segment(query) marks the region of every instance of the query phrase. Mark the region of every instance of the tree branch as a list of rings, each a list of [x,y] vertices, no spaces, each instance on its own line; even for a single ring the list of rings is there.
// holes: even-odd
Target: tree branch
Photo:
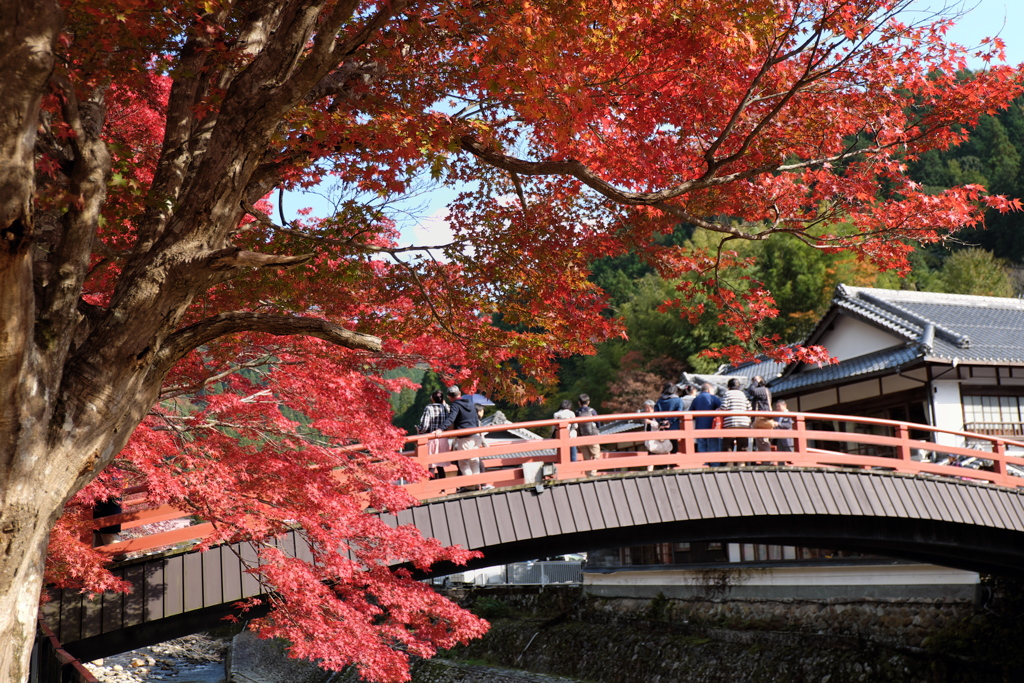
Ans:
[[[314,258],[314,254],[288,255],[279,255],[265,254],[244,250],[237,247],[229,247],[209,255],[208,266],[211,270],[221,271],[251,267],[261,268],[266,267],[288,267],[305,264]]]
[[[168,337],[161,353],[163,363],[169,366],[193,350],[222,336],[243,332],[259,332],[280,336],[308,336],[318,338],[349,349],[377,352],[382,350],[382,340],[376,336],[354,332],[329,321],[315,318],[236,311],[217,315],[179,330]]]

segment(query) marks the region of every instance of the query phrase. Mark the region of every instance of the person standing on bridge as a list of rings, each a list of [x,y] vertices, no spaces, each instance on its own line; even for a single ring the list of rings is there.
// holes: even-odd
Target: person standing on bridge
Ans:
[[[696,386],[687,383],[685,384],[681,398],[682,406],[683,406],[682,410],[689,410],[692,403],[698,394],[698,390]]]
[[[575,414],[579,417],[584,417],[595,416],[598,414],[595,409],[590,406],[590,398],[588,394],[580,394],[578,400],[578,408]],[[596,460],[601,458],[601,449],[600,444],[588,444],[579,446],[579,450],[584,460]],[[601,434],[596,422],[584,422],[577,424],[577,431],[580,436],[595,436]],[[597,471],[589,471],[588,476],[596,476]]]
[[[561,401],[559,410],[553,414],[553,418],[560,420],[570,420],[577,416],[573,411],[571,401],[567,400]],[[578,450],[576,446],[570,446],[570,461],[575,463],[578,459]],[[577,436],[576,424],[573,423],[568,425],[568,437],[573,438]],[[562,436],[557,433],[558,428],[556,425],[554,436]]]
[[[417,433],[422,434],[429,434],[440,430],[451,411],[445,402],[441,390],[435,390],[430,396],[431,402],[424,407],[420,422],[417,426]],[[432,455],[449,451],[449,444],[447,439],[434,438],[428,442],[428,454]],[[444,467],[449,466],[451,462],[439,462],[431,465],[431,479],[444,478],[445,474]]]
[[[673,383],[664,383],[661,394],[655,405],[655,412],[677,412],[684,410],[682,401],[678,395],[678,387]],[[659,418],[659,422],[661,430],[678,430],[680,423],[679,417]],[[678,441],[675,439],[671,439],[672,448],[670,453],[678,453]]]
[[[765,412],[771,411],[772,397],[763,377],[757,375],[752,378],[751,385],[747,391],[751,410]],[[756,416],[753,421],[753,428],[775,429],[776,422],[766,416]],[[754,437],[754,450],[761,451],[771,451],[771,445],[767,437]]]
[[[793,452],[794,444],[792,438],[773,439],[778,452]],[[776,420],[776,425],[775,430],[793,430],[793,418],[789,417],[781,417]],[[776,400],[773,408],[777,412],[789,412],[786,401],[782,400]]]
[[[734,414],[739,412],[750,411],[751,405],[747,396],[740,388],[741,384],[739,379],[734,377],[728,381],[727,388],[722,404],[722,409],[727,412],[723,419],[723,428],[728,429],[745,429],[750,427],[750,416]],[[725,436],[722,440],[723,451],[748,451],[748,439],[729,436]]]
[[[719,410],[721,406],[721,399],[715,394],[713,385],[709,383],[703,383],[701,392],[692,401],[689,409],[695,411],[710,411]],[[703,453],[721,451],[721,438],[696,438],[696,451]],[[695,416],[694,421],[694,429],[708,430],[713,429],[715,416]]]
[[[448,416],[439,431],[443,431],[473,428],[480,426],[480,420],[476,406],[468,397],[463,397],[460,388],[456,386],[450,386],[447,392],[451,405]],[[463,451],[479,448],[480,440],[478,433],[455,438],[452,448],[453,451]],[[484,472],[481,458],[470,458],[457,461],[461,475],[467,476]]]

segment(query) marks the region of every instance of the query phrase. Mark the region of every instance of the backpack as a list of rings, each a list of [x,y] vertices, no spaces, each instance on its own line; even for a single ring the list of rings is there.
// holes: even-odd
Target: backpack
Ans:
[[[579,423],[577,426],[577,432],[579,436],[595,436],[600,433],[597,424],[593,422],[588,422],[586,423]],[[577,416],[582,417],[597,415],[597,411],[588,406],[580,408],[577,412]]]
[[[771,411],[770,398],[769,390],[764,387],[752,387],[749,391],[749,397],[751,405],[751,410],[766,412]]]

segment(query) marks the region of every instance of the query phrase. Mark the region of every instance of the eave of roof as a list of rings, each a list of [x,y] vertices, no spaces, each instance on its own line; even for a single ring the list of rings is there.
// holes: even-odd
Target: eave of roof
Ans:
[[[884,374],[892,374],[892,370],[899,370],[923,360],[925,356],[918,345],[906,345],[899,347],[887,349],[844,361],[837,364],[823,366],[811,369],[804,368],[801,372],[787,374],[768,384],[774,394],[781,396],[789,392],[845,383],[854,380],[861,380]]]

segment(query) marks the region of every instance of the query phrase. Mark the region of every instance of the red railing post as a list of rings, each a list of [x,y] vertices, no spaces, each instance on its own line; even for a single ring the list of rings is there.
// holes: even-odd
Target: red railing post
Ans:
[[[1006,451],[1005,444],[1000,439],[993,442],[993,471],[1002,478],[1006,477],[1008,474],[1006,459]]]
[[[792,434],[793,448],[794,453],[804,452],[807,447],[806,440],[803,434],[806,429],[805,420],[803,414],[798,414],[793,419],[793,425],[791,430]]]
[[[688,414],[684,414],[679,421],[684,433],[682,437],[678,439],[678,443],[677,452],[684,455],[689,454],[696,453],[696,450],[693,432],[693,416]]]
[[[429,442],[431,437],[428,435],[419,435],[416,440],[415,453],[415,457],[420,464],[426,466],[424,461],[429,454]]]
[[[568,422],[562,421],[557,424],[557,428],[558,441],[557,445],[558,461],[561,464],[567,464],[571,462],[570,426]]]
[[[902,461],[911,461],[911,450],[909,442],[909,431],[906,424],[899,424],[895,426],[896,438],[901,441],[896,448],[896,458]]]

